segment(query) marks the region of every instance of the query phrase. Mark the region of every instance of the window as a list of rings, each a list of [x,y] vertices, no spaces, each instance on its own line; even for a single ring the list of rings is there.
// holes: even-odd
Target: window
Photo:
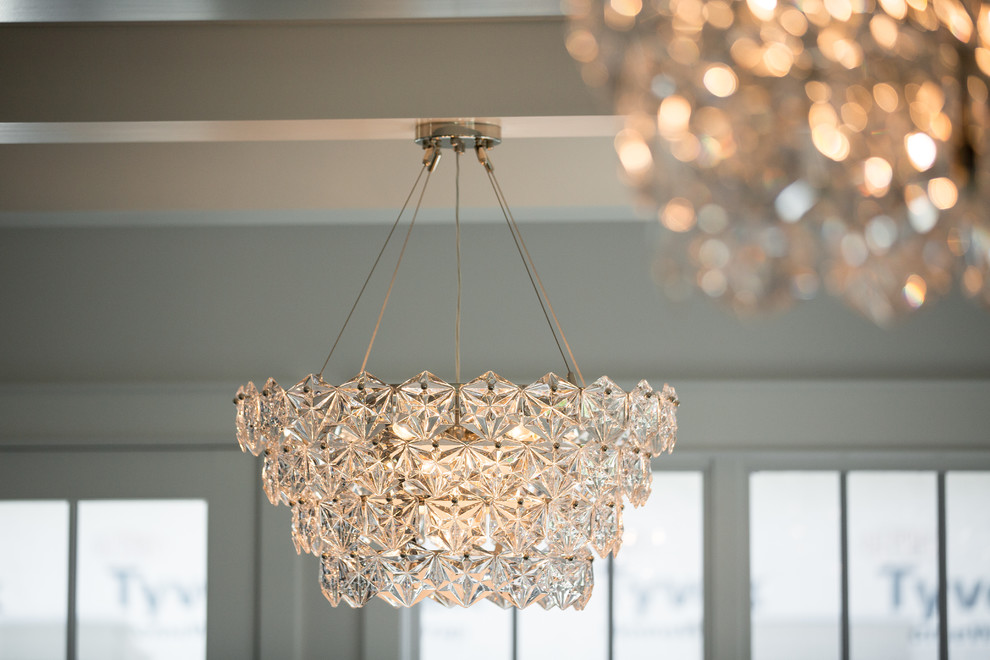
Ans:
[[[554,655],[588,659],[749,657],[755,660],[870,660],[887,657],[908,660],[973,660],[990,657],[990,473],[987,458],[950,460],[921,456],[842,455],[784,456],[750,453],[710,458],[708,470],[671,470],[654,472],[654,493],[644,509],[626,508],[624,546],[614,563],[596,561],[596,592],[586,612],[503,611],[496,608],[447,609],[430,603],[421,605],[419,657],[442,660],[480,653],[493,660],[528,659]],[[941,602],[938,587],[942,570],[948,587]],[[940,621],[947,623],[944,641]],[[601,589],[611,581],[610,594]],[[476,644],[483,633],[487,643]]]
[[[887,657],[915,660],[968,660],[990,656],[990,517],[990,472],[833,470],[829,471],[760,471],[750,474],[751,658],[762,660],[793,657],[864,660]],[[938,587],[943,581],[949,586],[943,595]]]
[[[625,510],[623,547],[614,561],[613,622],[613,648],[615,660],[636,660],[649,657],[699,660],[703,659],[703,573],[704,569],[703,480],[701,472],[654,472],[653,495],[643,508]]]
[[[206,654],[206,595],[207,505],[203,500],[100,500],[78,502],[77,579],[78,656],[82,660],[98,660],[117,656],[164,660],[174,658],[203,659]]]
[[[752,660],[801,657],[810,660],[835,660],[840,657],[840,511],[838,474],[834,472],[760,472],[752,475],[750,481],[750,570],[752,649]]]
[[[65,657],[68,604],[69,504],[64,501],[1,501],[0,506],[0,597],[0,658],[18,658],[38,660],[57,660]]]
[[[704,527],[703,474],[698,471],[655,471],[652,496],[642,509],[625,508],[623,546],[615,562],[596,559],[594,595],[584,611],[543,610],[537,605],[521,611],[504,610],[487,603],[466,608],[446,608],[431,601],[418,605],[420,659],[449,660],[468,657],[490,660],[537,660],[548,657],[566,657],[576,660],[632,659],[654,657],[699,660],[703,657],[703,570]]]
[[[289,629],[301,616],[285,604],[310,597],[322,599],[317,581],[281,577],[278,570],[302,570],[303,565],[287,537],[285,511],[261,505],[257,466],[227,441],[222,448],[200,447],[36,447],[4,450],[0,439],[0,500],[17,507],[37,501],[64,511],[57,527],[68,547],[51,558],[51,571],[64,571],[58,581],[65,595],[44,600],[66,611],[59,620],[60,641],[49,640],[59,653],[41,657],[67,658],[70,644],[80,658],[87,650],[90,625],[102,621],[103,628],[134,647],[143,648],[164,628],[184,634],[201,627],[195,651],[186,646],[169,657],[249,658],[254,657],[285,657],[274,650],[286,646],[277,634]],[[130,604],[152,597],[165,608],[157,618],[141,618],[139,608],[125,615],[106,608],[96,584],[87,583],[92,571],[118,570],[104,573],[103,584],[116,599],[126,582]],[[124,553],[125,548],[143,556],[149,544],[161,547],[156,561],[174,557],[175,572],[156,572]],[[0,528],[0,554],[29,538]],[[335,613],[320,610],[320,631],[329,630]],[[156,656],[107,652],[100,656],[109,660]],[[144,594],[134,572],[141,571],[152,588]],[[0,614],[0,644],[11,637]],[[261,635],[257,621],[264,621],[274,633]],[[0,645],[0,660],[25,657],[4,652]],[[0,606],[7,590],[0,585]],[[201,599],[205,579],[207,599]],[[156,502],[167,504],[167,509],[157,508]],[[348,649],[346,639],[337,648]]]
[[[499,608],[496,604],[487,601],[478,603],[469,608],[447,607],[428,599],[419,605],[420,627],[420,658],[454,658],[469,657],[476,660],[508,660],[512,655],[511,649],[513,618],[511,610]],[[477,640],[485,640],[481,645]]]
[[[990,472],[948,472],[945,484],[948,587],[949,655],[954,660],[976,660],[990,657],[990,505]]]
[[[77,502],[57,501],[0,501],[0,576],[0,658],[55,660],[67,657],[69,645],[75,643],[75,656],[81,659],[144,658],[150,660],[176,658],[206,658],[206,587],[207,503],[202,500],[86,500]]]

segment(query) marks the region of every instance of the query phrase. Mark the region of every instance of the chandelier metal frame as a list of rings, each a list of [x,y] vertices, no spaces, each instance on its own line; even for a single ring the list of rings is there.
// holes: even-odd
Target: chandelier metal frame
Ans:
[[[640,507],[650,494],[652,457],[673,449],[676,439],[676,392],[668,385],[655,392],[645,380],[627,393],[605,376],[587,386],[494,172],[488,150],[501,141],[500,127],[490,120],[428,120],[417,125],[416,142],[424,147],[423,165],[319,373],[285,389],[270,377],[260,390],[250,382],[235,395],[237,439],[243,451],[263,456],[262,485],[271,503],[290,507],[292,538],[297,552],[319,556],[321,589],[330,603],[361,607],[376,595],[396,606],[410,606],[428,597],[447,605],[467,606],[486,598],[504,607],[584,608],[593,590],[592,549],[600,558],[615,554],[621,545],[623,500]],[[482,164],[566,368],[566,379],[551,372],[529,385],[515,385],[491,371],[465,383],[460,378],[461,251],[460,246],[460,156],[470,147]],[[388,385],[365,370],[427,187],[445,149],[454,151],[456,164],[455,213],[457,292],[455,331],[455,383],[447,383],[427,370],[400,384]],[[417,189],[418,198],[358,375],[341,385],[328,384],[322,374]]]

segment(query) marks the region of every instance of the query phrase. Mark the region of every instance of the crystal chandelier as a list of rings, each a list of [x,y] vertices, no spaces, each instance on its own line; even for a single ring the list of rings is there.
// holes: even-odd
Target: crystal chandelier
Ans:
[[[420,193],[359,374],[339,386],[326,383],[319,372],[286,389],[270,378],[260,390],[250,382],[236,393],[236,435],[242,450],[263,456],[262,485],[271,503],[290,507],[292,540],[297,551],[320,557],[320,587],[330,603],[361,607],[376,595],[396,606],[410,606],[428,597],[446,605],[467,606],[486,598],[504,607],[584,608],[593,590],[592,549],[601,557],[617,553],[621,542],[623,501],[642,506],[651,492],[651,458],[673,449],[676,438],[676,393],[667,385],[655,392],[645,380],[627,393],[605,376],[586,387],[496,178],[488,150],[501,141],[499,125],[474,121],[421,122],[416,139],[425,149],[423,166],[351,310],[352,314],[415,191]],[[460,248],[459,191],[460,155],[473,148],[488,177],[559,350],[568,375],[564,379],[551,372],[530,385],[516,385],[490,371],[465,383],[460,380]],[[387,384],[364,370],[426,188],[444,149],[453,149],[457,163],[455,214],[458,289],[455,334],[455,383],[449,383],[425,371],[398,385]]]
[[[625,176],[666,229],[653,273],[658,284],[676,298],[697,289],[742,313],[778,308],[826,289],[880,325],[917,309],[948,291],[957,275],[964,293],[990,306],[990,221],[983,206],[989,194],[987,75],[990,71],[990,7],[976,0],[569,0],[571,19],[566,45],[590,85],[607,87],[626,123],[614,142]]]

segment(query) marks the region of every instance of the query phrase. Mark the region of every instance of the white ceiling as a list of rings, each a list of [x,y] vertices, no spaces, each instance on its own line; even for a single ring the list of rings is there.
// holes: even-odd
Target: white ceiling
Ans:
[[[818,299],[783,314],[740,322],[702,299],[675,304],[660,297],[650,279],[650,261],[659,229],[637,216],[616,174],[607,101],[587,91],[563,48],[561,18],[517,20],[325,21],[319,11],[375,3],[288,3],[291,21],[237,21],[236,11],[264,12],[269,3],[209,3],[225,21],[129,23],[0,24],[0,325],[0,380],[10,383],[64,381],[240,381],[273,375],[288,381],[318,368],[419,166],[419,149],[403,136],[415,117],[455,116],[504,117],[508,139],[493,154],[497,170],[586,376],[607,373],[616,378],[990,378],[990,314],[954,296],[891,330],[879,330],[832,299]],[[493,368],[522,381],[562,366],[482,174],[469,157],[464,161],[465,249],[464,373]],[[425,203],[424,224],[414,234],[369,368],[387,379],[402,379],[426,367],[452,379],[453,239],[450,221],[452,158],[446,156]],[[387,260],[339,348],[330,373],[341,378],[358,369],[391,266]],[[0,3],[0,16],[22,21],[77,20],[75,2]],[[442,4],[467,13],[485,3],[391,3],[422,19]],[[125,21],[127,14],[107,15],[112,3],[85,3],[85,10],[105,21]],[[129,2],[130,12],[165,6]],[[205,4],[178,4],[182,11],[202,10]]]

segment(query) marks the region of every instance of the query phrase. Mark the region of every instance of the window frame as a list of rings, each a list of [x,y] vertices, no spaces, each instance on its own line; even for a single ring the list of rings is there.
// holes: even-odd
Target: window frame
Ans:
[[[836,471],[839,475],[842,501],[840,505],[842,573],[847,581],[845,525],[846,508],[845,495],[846,476],[852,471],[925,471],[937,473],[939,504],[940,573],[945,570],[945,472],[990,471],[990,451],[970,450],[893,452],[888,450],[840,451],[805,451],[745,450],[714,452],[678,451],[653,461],[653,471],[699,471],[703,479],[703,591],[704,599],[702,628],[705,660],[732,657],[748,660],[751,656],[749,486],[751,473],[767,471]],[[419,660],[418,609],[412,608],[398,613],[404,631],[397,656],[405,660]],[[841,616],[843,660],[848,660],[848,587],[845,583]],[[940,590],[940,621],[948,621],[946,590]],[[518,658],[515,609],[513,611],[513,660]],[[611,606],[613,580],[609,581],[608,597]],[[613,645],[610,641],[608,660],[613,660]],[[612,639],[612,621],[610,615],[608,635]],[[611,557],[607,566],[611,579]],[[939,660],[949,660],[946,653]]]
[[[78,503],[82,500],[201,499],[207,502],[207,585],[206,654],[208,658],[233,657],[254,657],[259,632],[256,619],[257,579],[239,579],[244,566],[257,567],[255,531],[257,511],[257,476],[249,461],[237,461],[235,453],[228,450],[152,449],[122,449],[96,448],[83,450],[66,448],[53,451],[49,449],[0,451],[0,499],[9,501],[26,500],[69,501],[68,604],[66,627],[66,659],[73,660],[77,657],[76,587]],[[87,473],[87,479],[77,479],[80,471]]]
[[[850,472],[933,472],[936,478],[937,556],[939,585],[947,584],[946,476],[947,472],[990,472],[990,452],[975,450],[954,450],[946,452],[816,452],[792,455],[775,454],[754,456],[752,451],[740,459],[748,484],[750,475],[756,472],[797,471],[834,471],[839,477],[840,539],[840,660],[850,660],[850,635],[848,553],[848,476]],[[939,626],[938,660],[949,660],[949,631],[948,590],[940,587],[938,604]],[[745,546],[747,566],[746,575],[749,583],[749,530],[747,524]],[[744,658],[750,659],[752,650],[750,636],[751,624],[747,624],[748,646]],[[747,523],[749,514],[749,490],[747,486],[746,491]],[[750,619],[750,608],[746,607],[746,619]]]

